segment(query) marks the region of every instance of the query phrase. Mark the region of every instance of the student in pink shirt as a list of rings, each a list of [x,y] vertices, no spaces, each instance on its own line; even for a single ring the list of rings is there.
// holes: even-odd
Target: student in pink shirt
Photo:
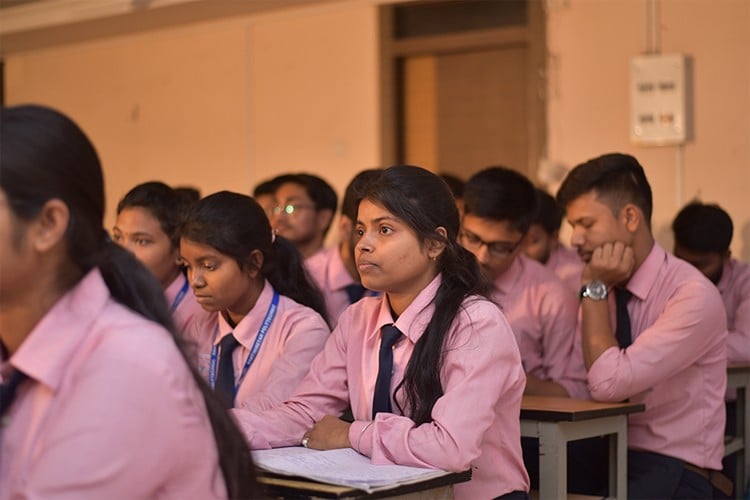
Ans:
[[[365,289],[362,285],[354,258],[354,250],[357,240],[355,229],[357,210],[361,197],[361,191],[368,181],[379,174],[380,170],[374,169],[369,169],[358,173],[347,186],[342,204],[341,215],[339,219],[339,228],[340,244],[326,249],[305,260],[305,266],[311,277],[324,294],[330,323],[335,327],[341,313],[350,305],[366,295],[376,295],[376,293]]]
[[[556,276],[569,286],[576,298],[579,291],[580,274],[584,264],[575,250],[564,245],[560,240],[559,232],[564,214],[553,197],[543,189],[535,188],[536,208],[535,214],[524,241],[524,254],[528,257],[538,261],[554,272]]]
[[[562,282],[549,270],[537,262],[523,255],[523,243],[535,211],[534,187],[528,179],[518,172],[502,167],[490,167],[475,174],[467,182],[464,189],[464,211],[459,240],[463,246],[475,255],[484,273],[493,283],[492,297],[500,306],[515,334],[527,376],[526,394],[587,398],[582,359],[573,370],[574,341],[577,318],[577,301]]]
[[[628,498],[711,498],[713,486],[721,487],[725,478],[720,472],[724,437],[724,397],[726,385],[726,317],[720,295],[714,286],[692,266],[668,254],[655,242],[651,232],[652,194],[643,169],[634,157],[622,154],[608,154],[587,161],[570,172],[559,189],[558,200],[572,226],[571,244],[576,247],[586,263],[582,273],[581,310],[582,350],[588,374],[589,391],[595,400],[611,402],[626,400],[645,404],[646,411],[629,416],[628,425]]]
[[[278,204],[272,209],[271,224],[275,232],[289,241],[295,246],[304,259],[309,258],[323,250],[323,245],[337,209],[338,197],[332,187],[323,179],[315,175],[304,173],[280,175],[273,180],[277,187],[273,197]]]
[[[242,410],[232,411],[254,449],[303,444],[314,449],[353,448],[378,464],[398,464],[460,471],[472,468],[472,481],[454,486],[456,498],[527,498],[528,478],[521,459],[519,413],[525,378],[511,329],[497,306],[486,298],[487,286],[473,257],[456,243],[459,221],[456,206],[446,184],[434,174],[415,166],[388,167],[369,185],[358,208],[356,259],[363,284],[369,289],[385,292],[383,297],[367,297],[347,308],[321,354],[314,360],[309,373],[289,400],[277,408],[261,412]],[[338,418],[350,404],[354,418],[351,424]]]
[[[162,286],[178,333],[183,335],[207,314],[196,301],[187,281],[179,254],[179,229],[186,212],[189,207],[185,199],[169,186],[161,182],[145,182],[134,187],[119,202],[117,208],[117,218],[112,231],[112,240],[134,254],[154,275]]]
[[[536,210],[534,188],[531,182],[522,174],[503,167],[490,167],[475,174],[466,183],[464,189],[464,213],[459,240],[461,244],[475,255],[485,275],[493,281],[492,298],[501,308],[515,334],[526,374],[526,394],[587,399],[586,376],[581,357],[575,356],[574,343],[577,315],[577,302],[575,297],[553,273],[538,262],[523,255],[523,246]],[[570,462],[577,465],[570,468],[569,491],[579,493],[596,493],[600,488],[589,480],[594,466],[601,464],[596,457],[606,453],[606,442],[598,439],[571,442],[569,449]],[[538,485],[538,440],[533,438],[523,438],[524,459],[533,489]]]
[[[309,280],[304,270],[299,253],[290,243],[280,236],[274,237],[268,220],[259,204],[246,195],[224,191],[203,198],[192,207],[181,229],[180,254],[187,268],[189,281],[198,302],[205,310],[212,313],[191,335],[199,369],[228,407],[263,409],[277,405],[288,397],[308,370],[311,360],[322,348],[330,333],[325,317],[325,305],[321,293]]]
[[[0,370],[0,498],[230,498],[257,496],[248,450],[235,426],[187,362],[171,331],[171,320],[162,291],[151,273],[129,253],[110,241],[103,228],[104,198],[102,173],[96,151],[81,130],[68,118],[50,109],[37,106],[20,106],[1,110],[2,152],[0,159],[0,340],[3,361]]]
[[[716,204],[705,204],[695,201],[682,208],[674,220],[672,226],[674,237],[674,254],[697,268],[718,288],[724,303],[727,319],[727,362],[739,364],[750,362],[750,265],[731,258],[730,246],[733,234],[733,223],[728,213]],[[726,435],[736,435],[736,394],[734,390],[728,390],[726,397]],[[734,481],[736,477],[736,453],[723,458],[723,471]]]
[[[694,202],[685,206],[678,214],[673,222],[672,227],[675,239],[674,255],[693,265],[705,275],[718,289],[722,297],[726,310],[728,331],[727,344],[727,357],[729,363],[750,363],[750,264],[739,261],[731,257],[730,246],[733,234],[733,224],[729,215],[717,205]]]

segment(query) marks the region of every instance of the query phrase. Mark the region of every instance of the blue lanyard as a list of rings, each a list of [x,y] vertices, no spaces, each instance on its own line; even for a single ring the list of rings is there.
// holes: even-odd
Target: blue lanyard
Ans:
[[[170,308],[170,313],[174,313],[174,312],[184,298],[189,288],[189,283],[185,277],[185,282],[175,298]]]
[[[239,378],[234,388],[234,395],[236,396],[240,385],[244,379],[250,367],[256,358],[262,344],[275,316],[278,307],[279,295],[274,289],[274,295],[257,334],[250,352],[246,360]],[[216,381],[217,371],[218,345],[213,345],[211,353],[209,372],[209,384],[214,389]],[[218,324],[215,331],[214,340],[218,336],[219,328]]]

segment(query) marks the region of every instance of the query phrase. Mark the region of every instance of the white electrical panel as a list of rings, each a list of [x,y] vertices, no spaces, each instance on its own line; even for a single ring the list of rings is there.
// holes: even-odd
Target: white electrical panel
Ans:
[[[630,137],[634,143],[646,146],[656,146],[682,144],[689,138],[690,132],[689,92],[690,88],[689,59],[680,53],[670,55],[649,55],[634,57],[631,61],[630,70]]]

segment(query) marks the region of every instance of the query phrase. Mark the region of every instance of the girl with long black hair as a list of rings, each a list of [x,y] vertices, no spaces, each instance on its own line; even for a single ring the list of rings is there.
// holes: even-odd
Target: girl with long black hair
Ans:
[[[438,468],[451,471],[474,470],[471,482],[455,485],[456,498],[527,498],[528,479],[521,456],[519,413],[525,378],[516,341],[508,324],[498,307],[486,297],[488,287],[473,256],[456,242],[459,224],[457,207],[446,184],[437,176],[419,167],[397,166],[384,170],[368,184],[358,208],[356,262],[364,287],[385,293],[380,297],[364,298],[344,311],[323,352],[313,361],[310,372],[285,404],[264,412],[233,410],[253,449],[301,444],[315,449],[352,448],[380,464],[389,463]],[[350,404],[355,421],[351,424],[338,418]]]
[[[192,371],[173,333],[171,317],[159,282],[135,257],[111,241],[102,227],[105,203],[102,172],[96,150],[75,123],[57,111],[38,106],[20,106],[0,110],[2,150],[0,157],[0,337],[3,362],[0,366],[0,498],[247,498],[258,494],[247,446],[238,430],[197,373]]]

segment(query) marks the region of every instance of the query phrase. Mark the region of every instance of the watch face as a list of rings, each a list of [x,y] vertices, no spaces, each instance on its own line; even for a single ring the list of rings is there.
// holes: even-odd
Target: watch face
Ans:
[[[586,285],[585,295],[590,298],[596,300],[602,300],[607,297],[607,288],[605,284],[599,281],[595,280],[590,283]]]

